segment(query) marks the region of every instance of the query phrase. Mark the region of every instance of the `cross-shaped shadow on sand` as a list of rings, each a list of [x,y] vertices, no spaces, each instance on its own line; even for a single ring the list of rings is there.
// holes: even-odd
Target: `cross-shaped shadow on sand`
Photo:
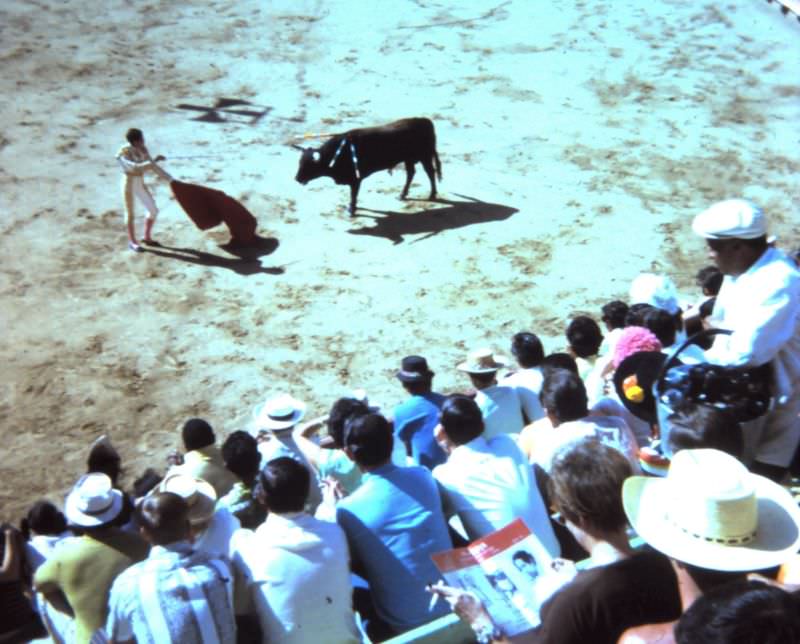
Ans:
[[[181,247],[172,247],[163,245],[143,247],[146,252],[163,257],[199,265],[229,269],[241,275],[247,276],[260,273],[279,275],[285,272],[284,267],[266,267],[262,265],[258,258],[271,253],[278,247],[279,243],[277,239],[259,237],[255,243],[246,246],[226,244],[219,247],[238,257],[236,258],[226,257],[191,248]]]
[[[441,199],[435,200],[435,203],[445,205],[416,212],[381,211],[359,208],[360,211],[371,212],[382,216],[356,214],[355,217],[366,217],[374,220],[374,226],[350,229],[348,232],[352,234],[383,237],[397,244],[404,242],[404,235],[424,235],[413,241],[417,242],[431,237],[444,230],[457,228],[475,224],[504,220],[517,213],[518,209],[504,205],[484,202],[468,196],[456,194],[467,201],[452,201]]]

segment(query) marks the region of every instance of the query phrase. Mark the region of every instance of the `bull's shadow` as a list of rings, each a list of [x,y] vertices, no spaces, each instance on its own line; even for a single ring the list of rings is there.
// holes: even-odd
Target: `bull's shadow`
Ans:
[[[390,239],[395,245],[404,242],[404,235],[424,235],[415,240],[415,242],[427,239],[445,230],[458,228],[475,224],[505,220],[519,211],[515,208],[499,204],[484,202],[468,196],[456,194],[466,201],[454,201],[437,199],[435,203],[444,205],[415,212],[382,211],[359,208],[359,210],[374,213],[384,216],[357,214],[356,217],[367,217],[374,220],[373,226],[350,229],[348,233],[360,235],[370,235]]]

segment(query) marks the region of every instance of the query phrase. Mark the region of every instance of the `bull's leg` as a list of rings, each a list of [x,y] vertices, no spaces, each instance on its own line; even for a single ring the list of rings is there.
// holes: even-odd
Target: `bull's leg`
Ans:
[[[422,160],[422,164],[425,171],[430,181],[431,187],[431,192],[428,200],[435,200],[437,195],[435,172],[434,171],[434,166],[431,158]]]
[[[350,195],[351,195],[349,207],[348,209],[351,216],[355,215],[357,204],[357,198],[360,186],[360,180],[354,179],[350,186]]]
[[[412,161],[405,161],[406,177],[406,181],[400,197],[402,199],[406,199],[410,185],[414,176],[415,172],[415,163]]]

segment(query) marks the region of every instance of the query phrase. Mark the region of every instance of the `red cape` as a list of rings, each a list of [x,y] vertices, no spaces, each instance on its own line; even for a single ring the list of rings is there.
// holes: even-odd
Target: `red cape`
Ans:
[[[239,243],[249,243],[255,240],[257,223],[255,217],[240,203],[222,191],[194,184],[174,180],[169,183],[173,194],[182,208],[199,229],[206,230],[223,223],[228,227],[233,241]]]

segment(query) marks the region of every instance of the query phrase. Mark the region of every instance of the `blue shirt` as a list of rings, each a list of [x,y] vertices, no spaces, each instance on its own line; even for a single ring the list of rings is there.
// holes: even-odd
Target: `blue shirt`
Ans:
[[[434,429],[438,423],[440,409],[445,399],[443,395],[433,392],[420,395],[414,395],[396,407],[393,414],[395,434],[395,438],[411,446],[411,455],[414,463],[431,469],[447,460],[447,456],[437,443],[434,437]]]
[[[373,601],[378,615],[397,632],[404,632],[450,612],[446,602],[438,601],[433,609],[429,609],[431,597],[424,587],[442,577],[429,556],[433,553],[451,549],[452,545],[443,513],[438,488],[429,470],[419,466],[399,467],[389,463],[363,475],[361,486],[352,494],[340,501],[337,507],[337,521],[345,531],[353,560],[360,563],[368,580]]]

